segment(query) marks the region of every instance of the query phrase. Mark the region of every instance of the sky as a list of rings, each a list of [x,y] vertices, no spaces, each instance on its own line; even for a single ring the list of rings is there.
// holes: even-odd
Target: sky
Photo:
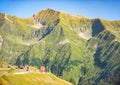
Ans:
[[[50,8],[56,10],[68,13],[74,15],[79,15],[77,14],[90,18],[100,18],[108,20],[120,20],[120,0],[0,0],[0,12],[3,13],[4,13],[16,16],[23,18],[29,17],[38,12],[46,8]]]

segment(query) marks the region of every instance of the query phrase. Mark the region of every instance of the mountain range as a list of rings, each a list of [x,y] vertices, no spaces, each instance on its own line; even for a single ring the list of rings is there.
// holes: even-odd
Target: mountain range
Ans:
[[[102,19],[97,18],[93,19],[90,19],[83,16],[79,15],[74,16],[67,13],[62,12],[47,8],[37,13],[30,17],[26,18],[20,18],[16,16],[13,16],[8,14],[0,13],[0,62],[6,62],[12,65],[16,65],[20,67],[24,65],[39,66],[43,65],[46,67],[46,71],[50,72],[61,78],[66,80],[69,81],[75,85],[120,85],[120,22],[119,20],[115,21],[110,21]]]

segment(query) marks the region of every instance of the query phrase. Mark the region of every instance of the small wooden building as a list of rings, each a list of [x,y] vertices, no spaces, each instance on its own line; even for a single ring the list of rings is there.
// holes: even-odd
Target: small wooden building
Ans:
[[[41,73],[45,72],[45,66],[40,66],[40,71]]]

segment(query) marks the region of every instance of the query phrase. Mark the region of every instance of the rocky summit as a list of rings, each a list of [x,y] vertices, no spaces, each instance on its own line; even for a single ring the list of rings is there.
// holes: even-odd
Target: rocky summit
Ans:
[[[0,13],[0,62],[6,62],[12,65],[16,65],[16,66],[20,67],[24,65],[39,66],[43,65],[46,67],[46,71],[54,74],[59,77],[72,83],[75,85],[120,85],[120,21],[109,21],[97,18],[95,19],[91,19],[84,17],[80,15],[78,16],[74,16],[66,13],[53,10],[48,8],[41,11],[27,18],[20,18],[16,16],[13,16],[8,14]]]

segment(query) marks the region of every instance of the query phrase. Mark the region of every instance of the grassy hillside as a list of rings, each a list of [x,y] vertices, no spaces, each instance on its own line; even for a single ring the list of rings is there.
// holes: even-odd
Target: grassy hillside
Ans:
[[[58,78],[52,74],[48,73],[38,73],[40,74],[36,73],[31,74],[33,73],[29,74],[11,74],[0,77],[0,85],[72,85],[72,84],[66,81],[59,78]]]
[[[28,64],[26,65],[39,66],[43,65],[46,67],[46,71],[51,72],[57,76],[61,77],[61,78],[69,81],[76,85],[78,84],[81,85],[115,85],[119,85],[120,73],[119,74],[120,64],[119,62],[120,58],[120,54],[119,56],[120,50],[120,25],[119,21],[108,21],[97,18],[98,19],[90,19],[80,16],[74,16],[66,13],[60,12],[50,9],[46,9],[41,11],[29,18],[23,19],[13,16],[4,14],[0,14],[0,33],[1,37],[3,40],[0,52],[0,61],[4,62],[8,62],[9,64],[16,65],[19,67]]]

